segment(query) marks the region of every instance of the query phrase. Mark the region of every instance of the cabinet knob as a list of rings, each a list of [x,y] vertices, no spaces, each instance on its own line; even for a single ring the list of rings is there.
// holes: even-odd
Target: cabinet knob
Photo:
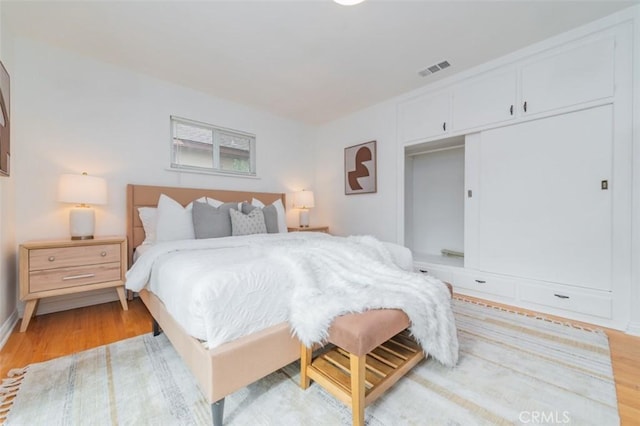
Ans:
[[[513,115],[514,111],[514,107],[512,104],[510,107],[510,115]]]
[[[527,101],[525,101],[523,105],[524,112],[527,112]]]
[[[106,251],[102,251],[100,254],[101,257],[106,257],[107,254]]]
[[[443,125],[443,131],[446,131],[446,122],[444,122]]]
[[[52,262],[55,261],[55,257],[53,256],[49,256],[48,259],[48,261]]]

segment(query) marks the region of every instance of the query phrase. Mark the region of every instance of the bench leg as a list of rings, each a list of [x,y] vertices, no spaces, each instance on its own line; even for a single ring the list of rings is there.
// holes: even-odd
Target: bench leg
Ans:
[[[301,344],[301,358],[300,362],[301,368],[300,381],[300,385],[303,390],[306,390],[310,385],[310,379],[307,372],[308,368],[311,364],[312,352],[312,348],[308,348]]]
[[[350,354],[351,389],[351,398],[353,426],[364,426],[365,394],[365,378],[366,354],[361,356]]]

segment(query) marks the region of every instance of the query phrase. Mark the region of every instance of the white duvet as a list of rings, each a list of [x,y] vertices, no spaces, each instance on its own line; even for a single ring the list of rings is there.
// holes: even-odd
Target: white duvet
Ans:
[[[455,327],[446,289],[441,283],[412,272],[410,251],[400,245],[381,243],[371,237],[334,237],[321,233],[291,233],[287,234],[267,234],[199,240],[187,240],[159,243],[145,250],[127,274],[126,288],[137,292],[146,286],[162,300],[167,309],[189,334],[204,341],[207,347],[214,348],[224,343],[288,320],[295,334],[306,344],[325,339],[328,326],[336,315],[376,308],[399,308],[405,310],[412,321],[412,332],[427,351],[447,365],[456,364],[458,348]]]

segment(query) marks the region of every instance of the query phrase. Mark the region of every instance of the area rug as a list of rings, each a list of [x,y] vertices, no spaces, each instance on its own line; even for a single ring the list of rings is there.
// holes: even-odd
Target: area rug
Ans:
[[[589,330],[463,300],[453,300],[461,351],[459,365],[451,370],[430,359],[424,360],[365,411],[367,425],[477,425],[544,424],[619,425],[616,396],[607,337],[603,332]],[[30,365],[3,383],[2,390],[12,403],[5,404],[6,425],[211,425],[210,408],[188,370],[164,336],[153,337],[149,334],[50,361]],[[239,391],[226,398],[225,425],[351,425],[351,411],[315,384],[303,392],[298,386],[299,365],[294,363]]]

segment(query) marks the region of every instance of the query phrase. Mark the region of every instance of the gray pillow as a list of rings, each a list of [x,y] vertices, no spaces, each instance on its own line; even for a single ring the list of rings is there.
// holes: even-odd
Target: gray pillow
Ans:
[[[267,233],[262,209],[253,209],[249,214],[245,214],[234,209],[229,210],[232,224],[232,236],[238,236],[256,234]]]
[[[263,212],[267,233],[279,233],[278,222],[278,216],[276,208],[274,205],[264,206],[266,207],[261,208],[254,206],[246,202],[243,202],[241,207],[244,214],[248,214],[252,211],[257,208],[262,210]]]
[[[232,209],[237,210],[238,206],[238,202],[225,203],[218,207],[214,207],[207,203],[194,201],[192,212],[195,238],[198,239],[223,237],[232,236],[232,226],[229,211]]]

